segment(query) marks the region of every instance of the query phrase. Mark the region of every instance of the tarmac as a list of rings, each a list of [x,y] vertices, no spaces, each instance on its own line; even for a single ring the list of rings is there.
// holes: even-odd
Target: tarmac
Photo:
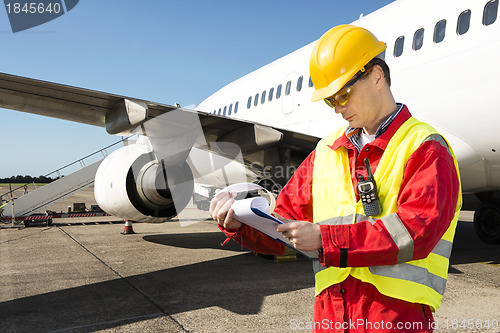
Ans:
[[[232,241],[221,247],[225,237],[206,213],[189,206],[182,219],[160,224],[133,224],[136,234],[122,235],[124,221],[111,217],[54,220],[52,227],[43,225],[21,229],[0,229],[0,332],[275,332],[310,332],[314,297],[314,281],[310,261],[301,257],[295,262],[281,263],[253,254]],[[474,233],[470,213],[465,212],[457,229],[447,288],[441,307],[435,315],[437,332],[500,332],[500,246],[483,244]]]

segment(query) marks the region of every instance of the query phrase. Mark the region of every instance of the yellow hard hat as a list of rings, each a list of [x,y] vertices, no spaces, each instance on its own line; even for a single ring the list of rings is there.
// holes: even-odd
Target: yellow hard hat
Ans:
[[[381,42],[369,31],[363,28],[351,25],[339,25],[326,32],[317,42],[312,52],[310,62],[310,73],[315,89],[312,97],[312,101],[317,101],[331,96],[338,92],[345,84],[371,60],[386,49],[385,43]]]

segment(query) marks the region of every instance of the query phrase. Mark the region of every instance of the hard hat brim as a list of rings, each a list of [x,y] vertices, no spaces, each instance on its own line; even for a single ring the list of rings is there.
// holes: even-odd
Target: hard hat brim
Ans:
[[[351,72],[346,73],[333,82],[328,86],[314,91],[311,100],[313,102],[319,101],[331,96],[341,90],[341,88],[360,70],[356,70]]]

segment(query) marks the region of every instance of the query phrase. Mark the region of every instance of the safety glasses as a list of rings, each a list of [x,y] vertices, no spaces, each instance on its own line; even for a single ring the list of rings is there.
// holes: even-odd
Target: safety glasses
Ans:
[[[324,99],[325,103],[332,108],[334,108],[339,105],[342,106],[346,105],[351,94],[353,90],[353,85],[360,79],[371,71],[373,67],[371,67],[363,72],[359,72],[355,79],[350,82],[344,86],[341,90],[335,94],[331,96]]]

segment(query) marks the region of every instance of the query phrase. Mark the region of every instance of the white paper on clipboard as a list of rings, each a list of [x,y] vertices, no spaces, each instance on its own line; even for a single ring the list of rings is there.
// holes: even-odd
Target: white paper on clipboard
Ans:
[[[274,196],[268,191],[259,185],[250,183],[239,183],[227,187],[220,191],[217,195],[225,192],[236,193],[258,190],[263,190],[267,192],[271,202],[262,196],[237,200],[236,200],[231,207],[234,211],[234,217],[243,223],[256,229],[264,233],[274,239],[283,243],[294,250],[312,260],[318,260],[318,251],[300,251],[295,248],[288,238],[283,237],[281,232],[276,231],[276,227],[284,222],[282,222],[269,214],[274,210],[275,205]]]

